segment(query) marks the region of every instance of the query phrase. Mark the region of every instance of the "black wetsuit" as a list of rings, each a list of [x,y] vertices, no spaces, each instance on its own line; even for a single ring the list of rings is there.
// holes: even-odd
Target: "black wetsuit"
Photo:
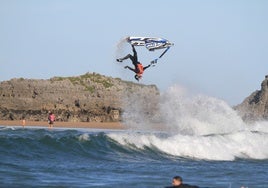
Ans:
[[[131,59],[132,62],[135,67],[136,67],[139,62],[138,61],[137,53],[134,46],[132,44],[133,55],[129,54],[119,60],[123,60],[121,61],[128,59],[128,58]]]
[[[167,188],[200,188],[198,186],[194,186],[186,184],[182,184],[178,186],[176,186],[164,187]]]
[[[122,61],[127,59],[131,59],[132,63],[135,67],[135,69],[132,68],[128,66],[126,66],[127,68],[138,74],[140,71],[138,68],[138,64],[142,64],[139,62],[138,61],[137,53],[134,46],[134,45],[132,45],[133,55],[129,54],[124,57],[120,59]],[[149,65],[145,67],[143,67],[143,71],[149,67],[151,66]]]

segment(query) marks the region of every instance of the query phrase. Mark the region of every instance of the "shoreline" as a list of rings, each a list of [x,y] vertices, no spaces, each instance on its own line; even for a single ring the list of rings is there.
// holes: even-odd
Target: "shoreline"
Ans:
[[[53,128],[81,128],[100,129],[115,129],[119,130],[126,129],[122,123],[118,122],[61,122],[57,121],[53,123]],[[48,122],[44,121],[28,121],[26,120],[23,124],[23,120],[0,120],[0,126],[12,126],[25,128],[26,127],[45,127],[50,128]]]

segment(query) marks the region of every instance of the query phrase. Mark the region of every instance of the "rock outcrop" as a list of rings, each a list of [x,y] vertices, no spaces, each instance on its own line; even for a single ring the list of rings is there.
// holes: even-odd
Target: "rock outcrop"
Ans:
[[[268,120],[268,75],[267,75],[261,85],[261,90],[258,90],[254,92],[248,97],[239,105],[235,106],[234,109],[236,109],[241,117],[246,121],[253,121],[264,120]]]
[[[137,98],[141,101],[147,101],[140,103],[145,114],[149,116],[153,114],[157,107],[159,92],[156,86],[153,85],[147,86],[130,82],[124,81],[118,78],[113,78],[94,73],[87,73],[83,75],[75,77],[55,77],[47,80],[27,79],[21,78],[0,82],[0,120],[15,120],[24,119],[36,121],[46,121],[48,112],[53,111],[56,115],[58,121],[71,121],[94,122],[100,122],[121,121],[123,112],[126,107],[132,105],[133,99]]]

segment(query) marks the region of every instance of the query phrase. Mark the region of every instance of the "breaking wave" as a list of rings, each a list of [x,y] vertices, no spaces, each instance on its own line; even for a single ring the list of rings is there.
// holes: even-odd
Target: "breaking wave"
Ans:
[[[108,135],[123,146],[134,146],[139,149],[146,148],[154,148],[161,152],[171,156],[208,160],[234,160],[238,158],[249,159],[260,159],[258,160],[268,159],[268,129],[268,122],[259,122],[250,125],[245,123],[229,105],[225,101],[211,97],[202,95],[192,95],[184,88],[175,85],[169,88],[166,92],[161,95],[158,118],[161,120],[161,128],[156,130],[160,130],[163,134],[151,131],[146,132],[149,134],[127,133],[114,133]],[[146,119],[143,124],[141,121],[138,130],[144,130],[149,127],[154,128]],[[133,128],[130,123],[126,120],[126,124]],[[135,113],[142,113],[144,112],[136,110]],[[136,125],[134,129],[138,127]]]

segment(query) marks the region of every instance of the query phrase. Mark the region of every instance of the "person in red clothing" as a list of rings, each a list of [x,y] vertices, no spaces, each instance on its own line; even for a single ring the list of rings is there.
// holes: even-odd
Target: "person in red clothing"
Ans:
[[[51,112],[49,112],[48,118],[49,128],[53,128],[53,126],[55,119],[55,115]]]
[[[129,54],[122,58],[117,59],[118,62],[122,62],[122,61],[127,59],[131,59],[132,63],[133,64],[135,68],[134,68],[127,66],[123,67],[127,69],[128,69],[134,72],[135,73],[136,73],[134,77],[138,82],[142,77],[142,75],[145,70],[146,69],[152,65],[149,64],[148,66],[144,67],[143,66],[138,60],[137,53],[135,49],[134,45],[132,45],[133,55]]]

